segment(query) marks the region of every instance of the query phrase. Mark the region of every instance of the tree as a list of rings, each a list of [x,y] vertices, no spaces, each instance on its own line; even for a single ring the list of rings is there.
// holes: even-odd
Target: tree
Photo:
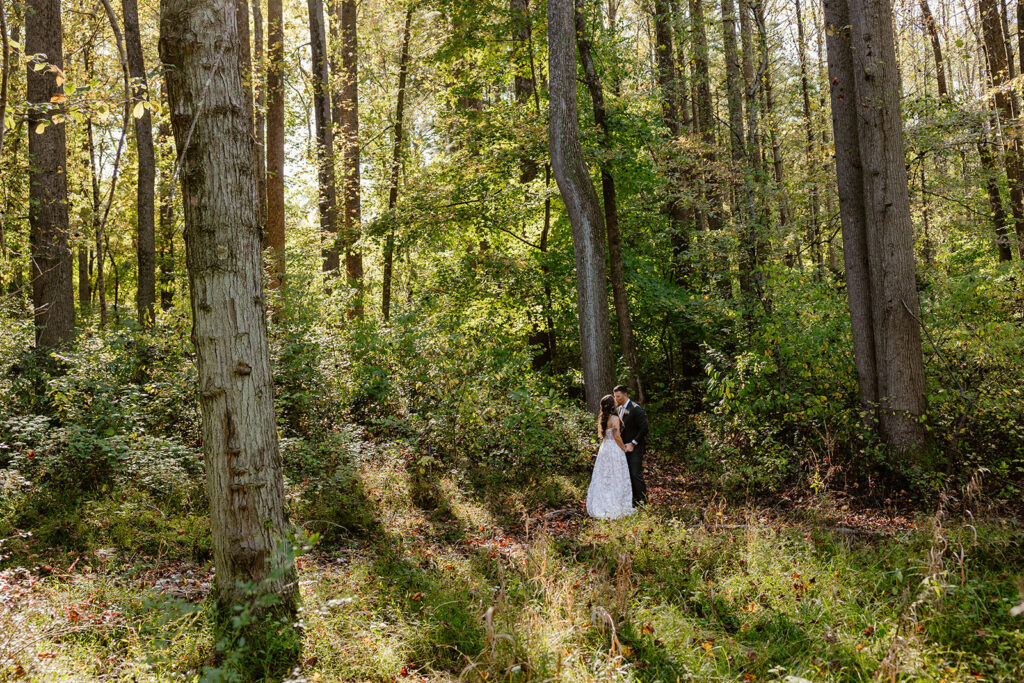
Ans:
[[[550,138],[551,162],[559,189],[571,223],[576,266],[577,306],[586,404],[593,413],[598,411],[601,398],[613,384],[614,373],[610,349],[609,314],[607,301],[603,218],[596,193],[583,157],[579,139],[576,93],[576,64],[574,38],[573,0],[548,0]]]
[[[234,0],[162,0],[160,20],[160,54],[168,68],[166,78],[173,130],[180,158],[188,268],[202,420],[202,441],[206,465],[216,577],[216,598],[223,608],[248,598],[240,582],[253,582],[281,599],[284,609],[294,611],[298,598],[294,562],[288,554],[274,553],[286,530],[282,472],[273,401],[273,387],[266,324],[252,144],[240,71],[240,57]]]
[[[393,146],[388,201],[388,211],[393,212],[397,204],[403,140],[407,77],[409,68],[409,57],[411,34],[411,24],[413,12],[411,7],[406,10],[401,50],[399,60],[398,85],[393,133]],[[393,225],[387,232],[383,258],[382,313],[384,320],[389,320],[390,316],[395,242]]]
[[[266,247],[267,205],[266,140],[266,97],[264,47],[262,0],[252,0],[253,36],[253,67],[250,75],[251,89],[253,90],[254,104],[255,166],[258,203],[263,246]]]
[[[811,109],[809,80],[806,49],[806,36],[800,0],[796,0],[795,9],[798,33],[798,49],[800,72],[801,94],[806,137],[805,154],[807,173],[811,178],[809,190],[809,218],[804,239],[810,249],[811,256],[815,267],[815,278],[820,280],[824,275],[824,262],[820,234],[819,213],[820,209],[819,188],[815,171],[816,124]]]
[[[266,244],[271,253],[271,269],[270,288],[281,287],[286,269],[285,248],[284,152],[285,138],[284,45],[284,33],[282,0],[268,0],[268,61],[266,72],[267,113],[266,118],[266,181],[267,203]]]
[[[634,338],[628,296],[626,291],[622,244],[619,228],[618,206],[614,179],[606,162],[601,170],[603,206],[609,253],[609,269],[621,349],[629,374],[629,380],[638,403],[645,402],[638,355]],[[584,72],[587,86],[591,96],[595,121],[601,131],[602,146],[610,152],[611,146],[602,85],[598,76],[586,30],[584,0],[576,0],[575,18],[576,42]]]
[[[925,28],[930,40],[936,68],[936,74],[938,93],[940,97],[946,97],[948,94],[948,87],[945,70],[945,65],[942,54],[941,45],[935,20],[927,0],[920,0],[920,7]]]
[[[338,227],[337,194],[334,170],[333,127],[330,99],[329,74],[323,0],[308,0],[309,24],[312,65],[312,82],[317,150],[318,177],[323,269],[324,273],[334,273],[340,268],[340,251],[338,241]]]
[[[127,64],[131,78],[131,97],[138,164],[137,190],[137,247],[138,283],[136,299],[137,317],[140,325],[149,326],[154,322],[156,293],[155,200],[155,185],[156,165],[147,79],[143,53],[136,0],[122,0],[122,7]]]
[[[334,96],[334,117],[342,148],[342,186],[343,236],[348,284],[350,288],[356,290],[356,299],[352,311],[354,315],[361,317],[364,310],[363,295],[363,263],[361,249],[357,246],[361,233],[361,187],[360,164],[361,150],[359,138],[359,99],[358,95],[359,59],[357,8],[355,0],[334,0],[336,18],[340,33],[341,64],[339,69],[341,88]]]
[[[887,0],[824,0],[837,169],[847,283],[853,330],[854,348],[862,405],[877,415],[882,438],[895,453],[918,455],[926,442],[922,420],[925,411],[924,380],[913,248],[913,235],[899,98],[901,92],[894,49],[891,8]]]
[[[74,335],[75,318],[72,262],[69,240],[66,141],[66,124],[64,120],[64,100],[63,45],[60,0],[28,0],[25,21],[25,52],[29,55],[42,55],[42,63],[32,59],[27,66],[27,82],[29,153],[29,221],[31,229],[32,266],[32,301],[35,313],[36,343],[39,348],[53,348],[70,341]],[[46,66],[37,70],[40,63]]]
[[[1004,125],[1011,125],[1018,116],[1009,85],[1012,79],[1010,72],[1011,62],[1008,57],[999,10],[994,0],[978,0],[978,8],[981,18],[985,55],[991,84],[995,92],[994,97],[995,104]],[[1015,224],[1019,257],[1024,258],[1024,150],[1017,135],[1003,134],[1004,160],[1010,191],[1010,204]]]

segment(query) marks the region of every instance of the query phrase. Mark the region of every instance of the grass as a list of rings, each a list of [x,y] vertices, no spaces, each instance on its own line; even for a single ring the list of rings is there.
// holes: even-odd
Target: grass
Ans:
[[[955,681],[1024,679],[1024,619],[1008,615],[1021,598],[1018,582],[1024,569],[1024,534],[1016,525],[995,520],[970,526],[941,515],[874,535],[842,534],[826,528],[813,510],[788,517],[771,511],[712,507],[679,492],[666,492],[639,516],[614,522],[594,522],[578,515],[586,477],[550,476],[520,487],[435,466],[422,471],[394,445],[338,444],[342,451],[330,472],[291,478],[292,519],[322,534],[320,545],[299,558],[304,653],[294,664],[296,680],[319,681],[545,681],[757,681],[774,680],[852,681],[869,679]],[[0,661],[0,681],[117,680],[150,681],[234,680],[231,668],[220,667],[207,596],[211,570],[200,514],[154,513],[140,496],[114,490],[80,506],[66,506],[38,519],[45,536],[7,541],[0,586]],[[127,531],[133,518],[144,524],[136,545]],[[570,506],[570,512],[551,515],[551,503]],[[62,516],[77,515],[73,528],[62,524]]]

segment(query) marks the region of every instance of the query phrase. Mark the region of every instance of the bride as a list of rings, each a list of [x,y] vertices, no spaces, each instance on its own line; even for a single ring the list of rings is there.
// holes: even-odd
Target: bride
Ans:
[[[621,421],[615,413],[615,401],[613,395],[606,395],[601,401],[601,412],[598,422],[598,431],[602,441],[595,463],[587,496],[586,507],[589,516],[604,519],[615,519],[631,515],[636,511],[632,506],[632,491],[624,445],[620,435]]]

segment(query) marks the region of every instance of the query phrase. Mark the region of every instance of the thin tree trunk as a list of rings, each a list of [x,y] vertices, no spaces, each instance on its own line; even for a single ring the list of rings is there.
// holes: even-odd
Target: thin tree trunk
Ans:
[[[267,178],[266,182],[267,204],[266,238],[271,260],[269,287],[275,289],[283,286],[286,269],[285,245],[284,154],[285,138],[285,98],[284,83],[285,71],[283,9],[282,0],[268,0],[268,62],[266,72],[267,109],[266,122],[266,166]]]
[[[722,21],[726,71],[728,123],[728,131],[731,155],[734,164],[739,166],[744,159],[746,146],[744,136],[742,98],[742,74],[736,34],[736,13],[734,0],[722,0]],[[738,212],[734,200],[734,213]]]
[[[614,179],[606,163],[601,165],[602,193],[609,254],[609,273],[612,286],[620,344],[630,377],[629,381],[639,404],[645,403],[643,384],[641,379],[639,361],[633,333],[629,303],[626,288],[621,237],[619,227],[617,200]],[[607,118],[602,87],[592,55],[590,43],[587,37],[584,0],[576,0],[575,17],[576,43],[584,72],[586,84],[591,97],[595,122],[600,129],[602,145],[606,151],[611,151]]]
[[[251,582],[282,600],[277,609],[292,614],[298,602],[294,562],[290,554],[276,552],[287,531],[281,463],[273,403],[274,392],[265,319],[256,182],[252,161],[252,142],[241,80],[235,0],[162,0],[160,50],[162,61],[170,66],[166,76],[172,123],[182,165],[181,174],[188,266],[202,418],[202,431],[216,573],[216,598],[222,609],[254,599],[243,582]]]
[[[317,156],[323,271],[327,273],[334,273],[340,269],[340,252],[336,186],[334,168],[332,117],[330,101],[329,74],[323,0],[308,0],[309,25],[312,63],[312,82],[317,150]]]
[[[160,210],[159,217],[161,241],[160,276],[161,291],[160,295],[162,311],[173,308],[175,252],[174,248],[175,226],[173,198],[173,189],[175,180],[170,170],[166,170],[161,173],[159,186],[160,198]],[[173,144],[170,124],[164,118],[158,128],[158,132],[162,148],[168,143]]]
[[[261,245],[265,248],[267,244],[267,210],[266,137],[266,90],[265,83],[266,65],[264,55],[264,35],[262,5],[262,0],[252,0],[253,36],[253,63],[250,80],[254,98],[255,169],[258,207],[261,230]]]
[[[393,212],[397,204],[403,139],[406,87],[408,73],[411,32],[411,24],[413,11],[410,7],[406,12],[399,64],[399,76],[393,139],[393,151],[389,189],[388,210]],[[389,320],[390,316],[393,273],[394,247],[395,243],[394,227],[389,227],[384,252],[382,299],[382,313],[384,320]]]
[[[6,17],[6,10],[0,1],[0,41],[2,41],[2,65],[0,65],[0,158],[2,158],[3,150],[3,144],[6,133],[6,114],[8,99],[8,88],[10,69],[10,56],[11,52]],[[6,245],[0,242],[0,257],[6,250]],[[0,219],[0,240],[2,240],[3,230],[3,221]]]
[[[978,5],[984,37],[985,54],[992,86],[995,90],[994,101],[1004,124],[1009,125],[1015,121],[1017,113],[1007,87],[1010,79],[1005,41],[1002,32],[1002,24],[995,0],[979,0]],[[1016,135],[1003,134],[1004,158],[1010,192],[1010,204],[1014,219],[1018,245],[1018,256],[1024,258],[1024,152]]]
[[[944,97],[948,96],[948,87],[947,83],[945,65],[943,60],[940,41],[935,20],[930,8],[927,0],[920,0],[920,7],[925,28],[929,36],[936,67],[936,75],[938,87],[938,93],[940,97]]]
[[[90,306],[91,300],[91,281],[89,271],[89,250],[87,244],[83,244],[78,247],[78,282],[79,304],[79,313],[80,317],[84,318]]]
[[[805,239],[810,249],[812,259],[815,265],[815,279],[820,280],[824,275],[824,265],[820,235],[819,202],[819,190],[815,160],[816,126],[811,110],[809,81],[806,50],[806,36],[800,0],[795,0],[798,35],[798,46],[801,82],[801,93],[806,132],[806,141],[805,152],[807,171],[809,179],[809,221]]]
[[[357,244],[361,236],[361,196],[359,120],[358,73],[359,61],[357,7],[355,0],[334,0],[340,33],[341,65],[341,89],[336,98],[338,114],[334,121],[339,130],[342,147],[343,219],[346,268],[349,287],[357,293],[351,314],[362,318],[364,311],[364,294],[362,253]]]
[[[96,280],[96,290],[100,311],[100,329],[104,328],[107,320],[106,285],[105,272],[105,255],[104,225],[101,218],[102,210],[102,205],[99,184],[99,170],[97,166],[92,121],[90,117],[86,122],[90,164],[90,172],[92,191],[92,230],[95,246],[97,275]],[[87,65],[87,72],[91,71]]]
[[[36,72],[33,61],[27,64],[27,83],[29,155],[29,221],[31,230],[32,296],[36,329],[36,345],[40,348],[55,348],[68,342],[74,337],[75,319],[72,260],[69,239],[66,146],[66,124],[53,122],[54,116],[63,115],[63,47],[60,0],[27,0],[25,50],[28,55],[44,54],[48,67]]]
[[[990,147],[992,143],[987,115],[983,120],[983,128],[977,142],[977,148],[990,208],[991,217],[996,237],[996,243],[999,261],[1006,262],[1012,260],[1012,251],[1010,245],[1011,238],[1007,226],[1008,222],[1003,203],[998,181],[999,169],[995,156]]]
[[[605,228],[599,202],[584,160],[579,140],[576,94],[576,64],[574,42],[574,13],[573,0],[548,0],[550,118],[549,139],[552,165],[559,189],[567,210],[572,228],[576,267],[577,301],[584,386],[587,406],[593,413],[599,410],[601,398],[614,383],[614,369],[610,350],[609,315],[606,287],[605,254]]]
[[[129,71],[132,81],[131,95],[132,99],[138,170],[137,185],[137,245],[138,285],[136,298],[137,318],[140,326],[149,327],[154,323],[156,293],[155,218],[154,214],[156,165],[149,100],[148,86],[142,46],[136,0],[122,0],[126,54]]]
[[[531,26],[529,10],[529,0],[509,0],[509,9],[512,26],[512,62],[515,69],[513,88],[516,100],[521,105],[527,104],[534,96],[535,86],[529,61],[531,37]],[[533,181],[538,176],[539,166],[536,160],[524,154],[520,158],[520,182],[525,184]]]

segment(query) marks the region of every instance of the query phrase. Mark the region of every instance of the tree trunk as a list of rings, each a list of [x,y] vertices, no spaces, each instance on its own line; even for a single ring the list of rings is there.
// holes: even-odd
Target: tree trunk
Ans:
[[[940,41],[935,20],[930,8],[927,0],[920,0],[920,7],[925,28],[929,36],[936,67],[936,74],[939,98],[948,96],[948,88],[945,69],[945,65],[943,60]]]
[[[745,154],[745,144],[743,122],[742,95],[742,77],[736,30],[736,13],[734,0],[722,0],[722,12],[723,42],[725,55],[728,121],[728,133],[732,161],[738,165],[743,161]],[[738,212],[734,201],[734,213]]]
[[[343,212],[343,238],[349,289],[355,290],[356,296],[351,314],[361,318],[364,312],[363,293],[363,266],[361,250],[357,245],[361,235],[361,198],[358,77],[358,37],[357,6],[355,0],[334,0],[340,35],[341,65],[340,72],[341,89],[335,96],[335,125],[338,126],[342,148]]]
[[[811,111],[809,81],[806,50],[806,38],[800,0],[796,0],[796,12],[798,35],[798,47],[801,82],[801,92],[806,131],[806,140],[805,153],[809,183],[809,218],[808,227],[805,233],[805,241],[810,249],[812,259],[815,265],[815,280],[821,280],[824,276],[824,263],[820,232],[819,205],[819,189],[817,179],[817,170],[815,161],[816,127]]]
[[[134,128],[138,162],[137,195],[137,244],[138,284],[136,301],[138,323],[145,328],[151,326],[155,319],[156,277],[154,196],[156,167],[151,115],[148,105],[149,97],[136,0],[122,0],[122,5],[126,53],[129,71],[132,81],[131,100],[133,104]]]
[[[262,0],[252,0],[253,36],[253,65],[250,78],[251,87],[254,97],[255,170],[258,207],[261,230],[261,245],[265,248],[267,244],[267,184],[266,161],[266,116],[265,109],[266,103],[264,43]]]
[[[609,316],[606,283],[604,238],[605,228],[598,199],[584,160],[579,140],[576,94],[576,64],[574,44],[574,13],[573,0],[548,0],[550,119],[549,139],[552,165],[560,192],[567,210],[572,228],[576,266],[577,300],[584,385],[587,406],[593,413],[599,410],[601,397],[613,386],[614,370],[610,349]]]
[[[925,412],[924,380],[913,250],[913,228],[909,208],[908,185],[899,99],[901,91],[896,65],[891,9],[887,0],[825,0],[837,171],[855,354],[864,407],[876,406],[882,438],[898,454],[917,454],[926,442],[921,419]]]
[[[621,237],[619,229],[617,201],[614,179],[607,164],[602,164],[602,193],[609,254],[609,273],[612,286],[620,343],[629,374],[629,381],[638,403],[643,404],[645,400],[638,357],[633,332],[625,278]],[[595,122],[601,130],[602,145],[606,151],[611,152],[607,117],[605,109],[603,91],[593,58],[589,41],[587,37],[584,0],[576,0],[575,19],[576,42],[592,102]]]
[[[267,109],[266,122],[266,166],[267,178],[266,182],[267,204],[266,238],[267,246],[271,253],[271,274],[269,286],[276,289],[283,285],[286,268],[285,245],[284,154],[285,138],[284,43],[283,0],[268,0],[268,61],[266,75]]]
[[[399,76],[393,139],[393,150],[388,205],[389,212],[393,212],[397,204],[404,128],[404,116],[407,78],[408,74],[411,32],[412,8],[406,11],[399,65]],[[394,247],[394,225],[388,228],[384,253],[382,299],[382,313],[384,320],[389,320],[390,315],[393,273]]]
[[[513,86],[516,101],[522,105],[528,104],[534,96],[535,86],[530,61],[531,24],[529,10],[529,0],[509,0],[509,9],[512,28],[512,61],[515,71]],[[537,161],[524,153],[520,158],[520,182],[525,184],[531,182],[538,176],[539,168]]]
[[[329,75],[323,0],[308,0],[309,25],[312,63],[311,79],[313,92],[317,155],[319,198],[323,268],[324,273],[334,273],[340,268],[340,250],[338,228],[337,197],[334,169],[332,118],[330,100]]]
[[[173,198],[173,189],[175,180],[170,170],[161,171],[159,187],[160,197],[160,212],[159,217],[161,241],[160,274],[161,291],[160,295],[162,311],[173,308],[175,253],[174,247],[175,229]],[[170,124],[164,119],[157,128],[162,149],[168,143],[173,144],[171,139],[172,133]]]
[[[1004,124],[1009,125],[1015,121],[1017,115],[1008,85],[1011,79],[1009,73],[1007,52],[998,8],[994,0],[978,0],[978,8],[981,15],[986,60],[990,79],[995,92],[994,101]],[[1010,192],[1010,200],[1018,243],[1018,255],[1024,259],[1024,152],[1016,135],[1003,134],[1004,158]]]
[[[34,61],[27,64],[27,83],[29,154],[29,220],[31,231],[32,296],[36,329],[36,343],[39,348],[55,348],[69,341],[74,337],[75,319],[72,259],[69,238],[66,151],[66,124],[53,122],[55,116],[63,116],[63,47],[60,0],[27,0],[25,50],[28,55],[45,55],[46,68],[36,71]]]
[[[990,126],[987,117],[983,120],[983,128],[977,142],[977,148],[989,202],[991,218],[996,236],[996,244],[1000,263],[1012,260],[1011,239],[1007,226],[1007,219],[999,186],[999,169],[995,156],[990,148],[991,138],[989,131]]]
[[[100,328],[105,327],[107,319],[105,264],[106,255],[103,223],[101,219],[102,207],[99,184],[99,169],[97,168],[92,121],[90,117],[86,122],[92,196],[92,230],[96,259],[96,265],[97,273],[95,290],[97,294],[100,312]],[[85,69],[90,72],[88,65]]]
[[[216,573],[216,597],[222,609],[254,598],[239,582],[252,582],[283,600],[282,611],[293,612],[298,600],[294,563],[290,554],[276,552],[287,530],[281,464],[273,404],[273,385],[267,336],[252,141],[242,85],[235,0],[162,0],[160,51],[162,61],[170,66],[166,78],[173,129],[180,157],[186,245],[202,417],[202,431]]]

